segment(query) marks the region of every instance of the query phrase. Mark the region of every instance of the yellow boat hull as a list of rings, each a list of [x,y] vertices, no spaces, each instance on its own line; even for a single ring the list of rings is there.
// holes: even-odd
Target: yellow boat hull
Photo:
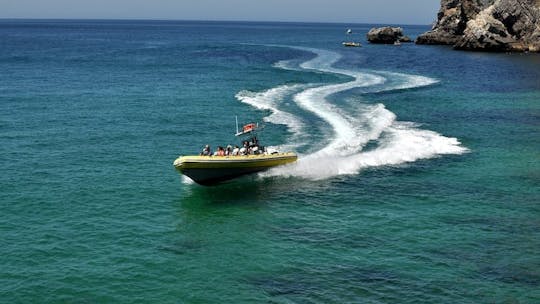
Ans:
[[[297,161],[297,155],[294,153],[275,153],[277,154],[266,155],[262,154],[258,155],[222,156],[181,156],[174,161],[174,165],[182,174],[187,176],[197,183],[203,185],[210,185],[236,178],[237,177],[262,171],[275,167],[291,163]]]

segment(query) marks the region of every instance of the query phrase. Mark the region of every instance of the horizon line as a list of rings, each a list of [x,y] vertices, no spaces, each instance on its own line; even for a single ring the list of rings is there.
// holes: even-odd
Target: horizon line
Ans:
[[[20,21],[28,20],[43,21],[149,21],[194,22],[221,22],[225,23],[228,22],[265,23],[277,23],[300,24],[347,24],[370,25],[390,25],[388,26],[396,25],[419,26],[430,26],[433,24],[394,23],[366,22],[348,22],[326,21],[296,21],[274,20],[233,20],[211,19],[179,19],[157,18],[37,18],[33,17],[29,18],[25,17],[0,17],[0,20],[4,20],[9,21],[9,20]]]

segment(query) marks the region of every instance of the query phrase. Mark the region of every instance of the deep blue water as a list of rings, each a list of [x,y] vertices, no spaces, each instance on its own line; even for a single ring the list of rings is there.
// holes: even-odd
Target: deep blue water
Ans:
[[[405,44],[401,46],[370,45],[363,38],[372,25],[220,22],[0,20],[0,220],[0,302],[10,303],[410,303],[540,303],[540,57],[536,54],[498,54],[459,52],[446,47]],[[210,188],[199,186],[180,176],[171,164],[178,155],[197,153],[204,144],[234,144],[235,116],[241,121],[258,121],[265,124],[264,143],[300,153],[299,163]],[[404,26],[405,33],[413,38],[429,28],[425,26]],[[362,48],[342,48],[341,42],[349,38],[362,42]],[[345,35],[346,28],[353,28],[352,38]]]

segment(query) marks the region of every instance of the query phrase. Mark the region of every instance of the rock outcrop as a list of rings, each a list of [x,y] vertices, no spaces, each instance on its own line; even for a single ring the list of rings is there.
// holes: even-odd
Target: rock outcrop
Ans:
[[[489,2],[493,2],[495,0],[441,0],[441,7],[437,15],[438,19],[431,30],[421,35],[417,38],[416,43],[421,44],[445,44],[452,45],[456,43],[463,34],[468,21],[474,19],[478,13],[488,6],[489,6]]]
[[[372,28],[367,34],[367,40],[372,43],[385,44],[392,44],[397,41],[402,42],[413,42],[408,36],[403,36],[403,31],[401,27],[382,27],[380,28]]]
[[[492,51],[523,51],[540,52],[540,0],[442,0],[437,22],[431,30],[419,36],[415,42],[419,44],[445,44],[454,45],[455,49]]]

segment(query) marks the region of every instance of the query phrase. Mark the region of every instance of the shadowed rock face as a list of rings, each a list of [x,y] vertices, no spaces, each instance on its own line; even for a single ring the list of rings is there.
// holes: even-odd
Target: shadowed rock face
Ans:
[[[523,51],[540,52],[540,0],[442,0],[437,22],[431,30],[419,36],[415,42],[419,44],[445,44],[454,45],[455,49],[492,51]]]

